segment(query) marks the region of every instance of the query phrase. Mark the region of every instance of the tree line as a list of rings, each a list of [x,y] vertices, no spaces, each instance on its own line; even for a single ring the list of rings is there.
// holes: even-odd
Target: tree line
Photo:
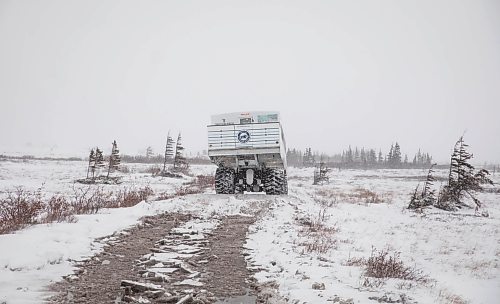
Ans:
[[[432,162],[432,157],[429,153],[423,152],[419,149],[410,160],[407,154],[402,154],[400,145],[397,141],[395,144],[391,144],[388,154],[383,153],[382,150],[368,149],[363,147],[359,148],[357,146],[353,148],[350,146],[339,153],[331,155],[323,153],[313,152],[311,148],[306,148],[304,152],[295,148],[287,150],[287,161],[289,165],[299,167],[309,167],[314,166],[318,163],[322,162],[331,167],[346,168],[392,168],[396,169],[405,168],[428,168]]]

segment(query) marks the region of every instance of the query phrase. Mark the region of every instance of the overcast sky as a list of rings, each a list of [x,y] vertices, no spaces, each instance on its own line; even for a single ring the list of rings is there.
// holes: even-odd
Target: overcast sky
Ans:
[[[439,161],[447,160],[455,142],[463,133],[478,161],[500,161],[500,1],[459,0],[439,1],[186,1],[12,1],[0,0],[0,153],[22,149],[27,153],[46,146],[85,157],[91,147],[97,145],[107,148],[115,138],[124,154],[142,153],[149,144],[160,154],[169,129],[173,133],[182,132],[186,149],[194,153],[207,148],[206,129],[211,114],[237,111],[274,110],[281,112],[288,146],[332,153],[339,152],[349,145],[370,147],[387,153],[392,142],[399,142],[403,152],[412,155],[419,148],[429,152]]]

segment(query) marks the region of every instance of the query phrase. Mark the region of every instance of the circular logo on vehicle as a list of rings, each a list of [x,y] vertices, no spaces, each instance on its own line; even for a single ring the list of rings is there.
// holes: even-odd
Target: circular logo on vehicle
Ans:
[[[244,143],[248,142],[250,138],[250,135],[248,131],[240,131],[238,134],[238,138],[239,142]]]

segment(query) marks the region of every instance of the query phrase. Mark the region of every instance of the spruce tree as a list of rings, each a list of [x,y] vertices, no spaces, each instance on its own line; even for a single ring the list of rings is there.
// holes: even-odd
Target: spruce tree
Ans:
[[[392,144],[391,143],[391,147],[388,155],[387,156],[386,162],[392,167],[393,163],[393,157],[394,149],[394,145]]]
[[[167,172],[166,171],[167,162],[173,158],[174,154],[174,145],[173,147],[174,141],[170,135],[170,131],[167,136],[166,146],[165,148],[164,161],[163,172]]]
[[[398,143],[396,141],[394,148],[392,156],[392,163],[395,168],[397,168],[401,167],[401,164],[402,160],[400,147]]]
[[[303,158],[303,164],[305,167],[309,167],[314,166],[315,162],[314,157],[312,153],[312,149],[307,147]]]
[[[95,159],[95,165],[96,169],[100,169],[105,167],[105,164],[103,155],[101,150],[97,147],[96,146]],[[94,175],[93,173],[93,177],[94,179]]]
[[[420,209],[431,206],[436,202],[435,191],[431,188],[435,179],[433,176],[433,167],[437,164],[433,164],[429,169],[424,186],[422,192],[418,193],[419,184],[416,188],[413,194],[409,204],[408,209]]]
[[[154,155],[153,150],[151,146],[148,146],[146,149],[146,158],[148,159],[152,157]]]
[[[468,205],[463,200],[464,197],[470,197],[474,202],[477,208],[481,207],[481,202],[474,196],[474,192],[483,190],[482,184],[493,184],[491,180],[488,178],[489,172],[483,168],[476,173],[474,173],[475,167],[468,162],[473,158],[473,154],[469,153],[467,150],[468,145],[464,141],[462,135],[456,143],[451,157],[450,168],[447,185],[444,186],[440,194],[436,207],[447,210],[454,210]]]
[[[111,172],[112,171],[117,170],[121,162],[121,160],[117,146],[116,140],[114,140],[112,144],[112,148],[111,153],[109,159],[109,163],[108,168],[107,177],[108,179]]]
[[[188,166],[188,164],[185,157],[184,156],[184,148],[182,145],[181,137],[181,133],[180,132],[177,139],[176,148],[174,162],[174,171],[183,171],[187,170]]]
[[[89,173],[92,172],[92,176],[94,176],[94,174],[96,166],[96,158],[94,149],[91,149],[89,156],[89,160],[87,174],[87,180],[89,177]]]
[[[378,159],[378,163],[381,164],[384,162],[383,154],[382,154],[381,150],[379,150]]]

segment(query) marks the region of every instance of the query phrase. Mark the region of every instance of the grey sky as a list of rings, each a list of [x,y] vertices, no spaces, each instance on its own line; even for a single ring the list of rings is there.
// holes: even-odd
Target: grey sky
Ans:
[[[281,111],[288,147],[308,147],[329,153],[338,152],[349,145],[380,148],[386,153],[392,142],[398,141],[404,153],[413,153],[420,147],[442,161],[447,159],[455,141],[463,133],[478,161],[500,161],[500,1],[185,1],[0,1],[0,153],[19,147],[28,151],[26,142],[35,146],[52,146],[84,156],[93,145],[108,147],[115,138],[123,153],[135,154],[151,144],[160,153],[169,128],[173,133],[182,132],[187,150],[194,152],[206,149],[206,129],[211,113],[256,110],[276,110]]]

